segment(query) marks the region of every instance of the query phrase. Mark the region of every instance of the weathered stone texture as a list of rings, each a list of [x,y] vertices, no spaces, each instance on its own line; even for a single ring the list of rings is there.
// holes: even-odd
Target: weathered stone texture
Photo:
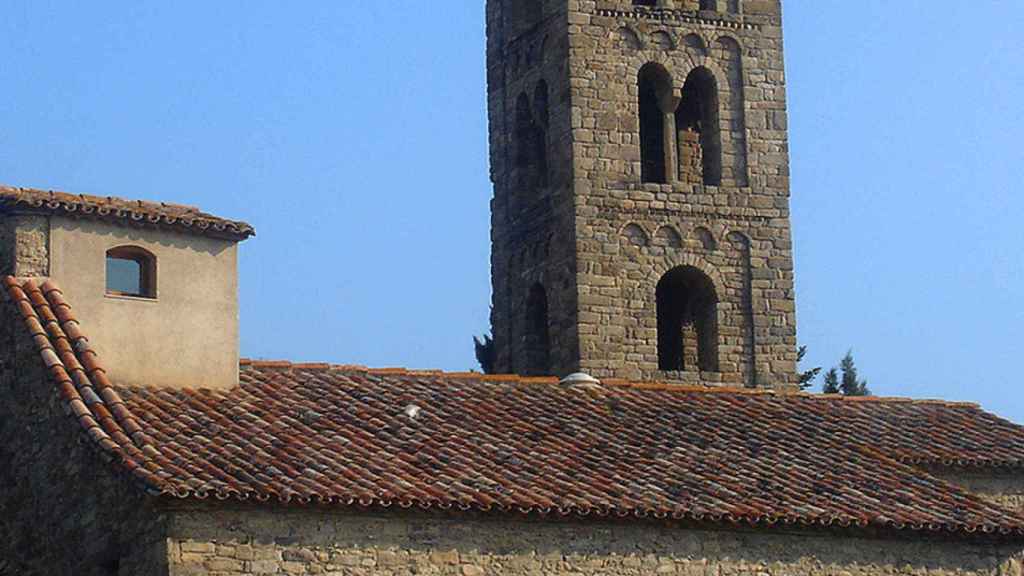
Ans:
[[[796,379],[796,330],[790,224],[788,148],[780,7],[777,1],[722,5],[722,14],[667,3],[654,10],[634,7],[629,0],[546,1],[544,17],[528,29],[507,27],[509,0],[488,1],[488,65],[492,176],[495,186],[492,214],[493,327],[500,370],[563,375],[581,368],[597,376],[790,388]],[[672,371],[659,364],[659,334],[656,289],[661,277],[679,267],[695,268],[712,280],[717,300],[713,323],[716,361]],[[549,186],[540,193],[521,187],[517,172],[516,98],[542,79],[550,87]],[[672,88],[659,99],[666,112],[666,130],[679,129],[678,141],[666,136],[667,183],[642,183],[638,73],[652,62],[667,73]],[[702,151],[691,129],[678,124],[687,81],[693,71],[712,79],[717,89],[714,142],[706,142]],[[538,284],[548,292],[547,325],[551,354],[549,366],[534,366],[529,348],[535,345],[526,295]],[[517,64],[523,45],[545,44],[544,57],[525,70]],[[709,149],[721,158],[713,177],[694,175]],[[637,242],[623,233],[638,228],[648,240]],[[671,236],[684,240],[677,244],[661,240]]]
[[[549,523],[491,520],[458,520],[406,517],[399,514],[378,517],[334,515],[322,511],[178,512],[171,524],[171,576],[201,574],[286,574],[367,575],[429,574],[466,576],[481,575],[589,574],[620,575],[677,574],[695,576],[757,574],[765,576],[805,575],[986,575],[1019,573],[1021,547],[944,542],[876,540],[831,536],[776,535],[705,531],[648,525],[612,525],[596,523]]]
[[[40,277],[49,275],[49,217],[34,215],[1,215],[0,220],[0,275],[13,275],[23,277]]]
[[[80,576],[166,575],[166,546],[162,536],[162,518],[142,492],[113,474],[109,463],[102,461],[78,432],[78,424],[66,416],[38,355],[9,300],[4,299],[0,312],[0,386],[5,394],[0,406],[0,518],[0,574],[27,576],[75,575]]]

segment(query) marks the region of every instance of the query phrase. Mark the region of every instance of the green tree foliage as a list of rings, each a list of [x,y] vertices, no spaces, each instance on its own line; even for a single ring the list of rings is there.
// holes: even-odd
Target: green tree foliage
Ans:
[[[493,374],[495,370],[496,356],[496,352],[493,339],[490,335],[484,335],[483,339],[473,336],[474,341],[475,355],[482,371],[486,374]]]
[[[824,379],[823,390],[823,394],[839,394],[841,391],[840,387],[838,371],[836,368],[831,368],[826,374]]]
[[[842,393],[847,396],[870,396],[871,392],[867,385],[867,381],[859,379],[856,366],[851,351],[842,360],[840,366],[842,374],[842,378],[840,386]]]
[[[827,372],[824,379],[823,390],[824,394],[841,394],[847,396],[870,396],[871,392],[866,381],[859,378],[858,371],[851,351],[847,353],[841,361],[839,367],[834,367]]]
[[[801,390],[806,390],[812,386],[815,380],[822,370],[821,366],[800,373],[799,383]],[[797,361],[798,363],[802,361],[806,355],[808,350],[806,346],[801,346],[798,351]]]

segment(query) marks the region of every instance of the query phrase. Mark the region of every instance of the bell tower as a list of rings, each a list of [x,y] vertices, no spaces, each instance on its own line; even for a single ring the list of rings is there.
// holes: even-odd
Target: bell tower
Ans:
[[[581,370],[598,377],[655,380],[686,384],[792,388],[796,380],[796,333],[789,203],[788,143],[780,0],[487,0],[487,52],[491,174],[495,189],[492,204],[493,331],[499,372],[561,376]]]

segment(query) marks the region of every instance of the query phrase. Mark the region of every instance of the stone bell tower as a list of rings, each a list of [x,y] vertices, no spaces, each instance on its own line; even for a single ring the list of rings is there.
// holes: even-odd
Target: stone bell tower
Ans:
[[[787,125],[780,0],[487,0],[487,50],[491,175],[495,187],[492,209],[493,327],[499,372],[562,376],[580,369],[598,377],[655,380],[691,384],[791,388],[796,381],[796,334],[790,225]]]

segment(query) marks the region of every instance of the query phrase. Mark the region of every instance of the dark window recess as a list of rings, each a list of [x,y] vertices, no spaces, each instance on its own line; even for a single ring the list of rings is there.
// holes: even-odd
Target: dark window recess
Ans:
[[[548,319],[548,302],[545,288],[538,283],[531,288],[526,305],[526,325],[525,352],[527,363],[525,369],[528,376],[542,376],[547,375],[551,372],[550,359],[550,341]]]
[[[638,77],[640,138],[641,156],[641,172],[642,183],[666,183],[666,167],[665,128],[666,114],[661,104],[669,98],[671,91],[671,80],[666,70],[658,64],[649,63],[640,70]]]
[[[515,122],[514,161],[514,180],[524,201],[529,202],[538,197],[542,189],[548,187],[549,175],[549,165],[547,139],[547,127],[549,118],[547,85],[542,79],[535,89],[532,105],[529,96],[524,92],[517,97]]]
[[[150,252],[138,247],[126,246],[112,249],[106,253],[106,294],[147,298],[156,298],[156,258]]]
[[[680,179],[684,182],[699,183],[716,186],[721,184],[722,172],[722,160],[721,139],[719,123],[719,101],[717,84],[713,75],[707,68],[698,67],[690,73],[684,85],[681,101],[675,115],[680,173]]]
[[[656,299],[657,303],[658,347],[659,369],[666,371],[695,370],[717,372],[719,368],[718,353],[717,296],[712,282],[707,275],[693,267],[686,266],[673,269],[663,276],[657,287]]]

